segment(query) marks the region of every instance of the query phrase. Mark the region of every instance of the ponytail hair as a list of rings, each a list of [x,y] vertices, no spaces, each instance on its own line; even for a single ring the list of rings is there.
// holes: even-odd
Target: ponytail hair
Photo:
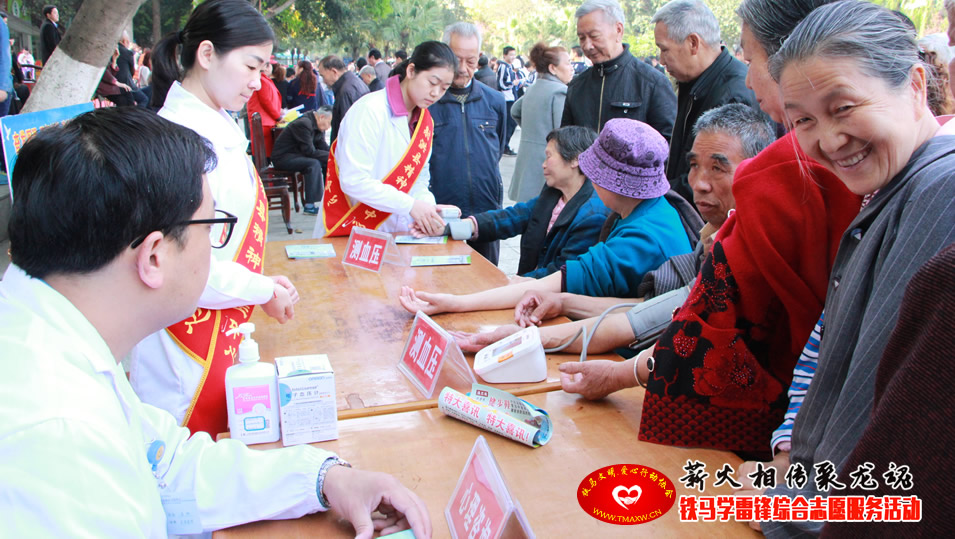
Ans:
[[[157,109],[162,107],[169,89],[175,81],[180,81],[194,66],[198,47],[203,41],[211,41],[217,55],[224,55],[240,47],[256,45],[274,41],[274,33],[265,18],[246,0],[207,0],[195,8],[181,31],[167,34],[153,49],[152,60],[153,64],[152,83],[153,88],[150,106]]]
[[[447,44],[437,41],[427,41],[416,46],[412,53],[411,57],[395,65],[388,77],[397,75],[401,81],[405,79],[407,70],[409,64],[414,64],[416,71],[420,72],[439,67],[446,67],[450,68],[452,72],[456,72],[458,67],[458,62],[456,57]]]
[[[534,66],[537,72],[541,74],[550,74],[549,68],[551,65],[558,66],[560,59],[560,54],[566,52],[565,48],[559,46],[549,47],[543,42],[538,42],[531,50],[529,54],[530,61]]]

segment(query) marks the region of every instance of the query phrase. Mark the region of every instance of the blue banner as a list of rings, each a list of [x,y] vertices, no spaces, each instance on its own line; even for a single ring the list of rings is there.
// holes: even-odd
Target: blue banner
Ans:
[[[88,102],[75,105],[0,118],[0,140],[2,140],[4,159],[8,175],[12,174],[18,152],[25,142],[40,130],[51,125],[62,123],[86,112],[93,110],[94,106],[92,102]],[[11,201],[13,196],[12,185],[10,185]]]

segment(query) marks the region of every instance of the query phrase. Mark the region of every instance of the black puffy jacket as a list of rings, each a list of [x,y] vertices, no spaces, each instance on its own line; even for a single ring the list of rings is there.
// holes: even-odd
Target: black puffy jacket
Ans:
[[[666,173],[672,189],[692,203],[693,194],[688,182],[689,163],[686,158],[694,143],[693,126],[704,112],[731,103],[740,103],[748,105],[758,112],[759,108],[754,93],[745,86],[747,67],[724,49],[707,69],[693,81],[678,84],[679,93],[677,119],[674,127]]]
[[[637,59],[629,52],[629,46],[624,43],[624,51],[620,56],[606,62],[595,64],[569,82],[562,119],[561,126],[575,125],[593,128],[599,132],[608,120],[614,118],[626,118],[638,120],[648,124],[659,132],[669,141],[675,120],[677,105],[676,96],[668,79],[656,69]]]

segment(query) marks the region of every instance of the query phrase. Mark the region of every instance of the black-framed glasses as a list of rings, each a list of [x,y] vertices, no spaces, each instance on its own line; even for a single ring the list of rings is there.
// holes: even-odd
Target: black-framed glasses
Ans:
[[[236,216],[224,210],[215,210],[216,217],[211,219],[199,219],[189,220],[171,224],[167,228],[173,228],[179,226],[184,226],[202,224],[211,224],[210,240],[213,248],[221,248],[228,244],[238,219]],[[129,246],[136,249],[145,239],[149,233],[140,237]]]

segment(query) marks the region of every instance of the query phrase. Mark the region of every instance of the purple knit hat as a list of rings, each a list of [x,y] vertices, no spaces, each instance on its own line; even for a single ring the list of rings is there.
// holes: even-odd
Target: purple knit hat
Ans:
[[[643,122],[627,119],[610,119],[605,125],[595,143],[578,156],[578,164],[581,171],[595,184],[609,191],[634,199],[650,199],[662,196],[669,190],[670,186],[665,176],[664,164],[669,152],[665,139],[654,129]]]

